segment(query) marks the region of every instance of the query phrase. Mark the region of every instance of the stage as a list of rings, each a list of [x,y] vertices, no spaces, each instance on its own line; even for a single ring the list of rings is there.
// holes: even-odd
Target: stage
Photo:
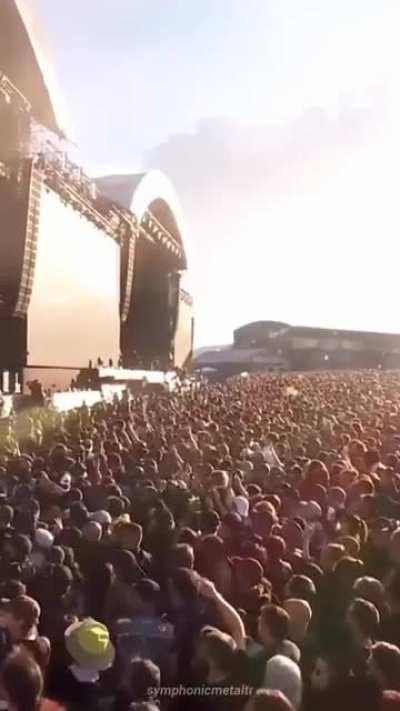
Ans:
[[[92,407],[101,402],[111,402],[116,398],[121,399],[126,391],[133,397],[140,394],[163,393],[170,393],[183,383],[178,379],[175,371],[165,373],[160,371],[134,370],[104,368],[97,372],[100,376],[97,389],[89,389],[69,390],[44,393],[46,406],[60,412],[65,412],[85,406]],[[32,407],[32,401],[29,396],[20,394],[0,395],[0,419],[6,419],[15,411]]]

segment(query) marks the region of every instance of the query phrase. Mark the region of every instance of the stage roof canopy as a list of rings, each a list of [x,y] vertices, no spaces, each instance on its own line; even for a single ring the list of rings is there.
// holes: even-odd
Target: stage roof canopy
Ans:
[[[41,35],[40,26],[33,14],[32,3],[28,0],[0,0],[0,71],[6,75],[31,104],[33,117],[47,128],[59,134],[65,134],[66,127],[62,117],[60,96],[57,89],[52,67],[45,41]]]
[[[172,183],[161,171],[153,170],[148,173],[104,176],[96,179],[96,183],[101,191],[108,197],[131,211],[141,223],[148,209],[152,214],[181,246],[184,254],[184,261],[187,262],[187,252],[184,237],[183,216],[179,201]]]

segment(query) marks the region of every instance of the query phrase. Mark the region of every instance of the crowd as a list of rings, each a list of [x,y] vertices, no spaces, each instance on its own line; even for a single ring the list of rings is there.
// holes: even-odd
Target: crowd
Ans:
[[[18,711],[329,711],[400,709],[400,374],[367,372],[257,375],[172,394],[143,395],[64,414],[38,408],[2,422],[0,430],[0,708]]]

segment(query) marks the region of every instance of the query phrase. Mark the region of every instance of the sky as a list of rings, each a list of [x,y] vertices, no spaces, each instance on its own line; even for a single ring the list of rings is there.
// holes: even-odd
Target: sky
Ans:
[[[127,173],[160,167],[174,182],[185,214],[185,238],[190,268],[185,283],[195,297],[197,346],[230,343],[233,329],[252,320],[278,320],[293,324],[400,332],[400,311],[398,306],[400,218],[398,194],[400,187],[400,83],[398,79],[400,3],[395,0],[135,0],[33,0],[46,36],[63,100],[67,125],[88,174]]]

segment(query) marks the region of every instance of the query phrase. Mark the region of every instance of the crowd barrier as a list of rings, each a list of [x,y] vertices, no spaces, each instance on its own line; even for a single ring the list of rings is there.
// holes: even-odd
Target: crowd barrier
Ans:
[[[121,398],[124,391],[128,389],[133,393],[136,391],[134,386],[137,386],[137,392],[141,390],[144,384],[154,391],[165,388],[172,392],[178,383],[175,372],[166,373],[159,371],[130,371],[106,369],[101,369],[99,374],[104,381],[97,390],[77,390],[58,392],[52,394],[48,401],[56,411],[64,412],[84,406],[91,407],[102,401],[110,402],[116,397]],[[13,410],[29,407],[30,396],[16,395],[0,395],[0,419],[9,417]],[[114,377],[116,382],[106,382]]]
[[[173,381],[176,377],[175,371],[169,372],[145,370],[122,369],[112,368],[98,368],[98,377],[102,380],[114,380],[117,382],[137,382],[145,380],[149,383],[154,384],[168,383]]]
[[[59,411],[68,411],[72,409],[80,408],[84,405],[91,407],[102,401],[110,402],[116,397],[121,398],[123,393],[126,389],[125,384],[103,384],[101,390],[75,391],[71,391],[60,393],[55,393],[51,398],[53,407]]]
[[[91,407],[102,400],[103,396],[101,391],[67,391],[69,392],[55,393],[51,398],[53,407],[59,411],[67,411],[87,405],[89,407]]]

